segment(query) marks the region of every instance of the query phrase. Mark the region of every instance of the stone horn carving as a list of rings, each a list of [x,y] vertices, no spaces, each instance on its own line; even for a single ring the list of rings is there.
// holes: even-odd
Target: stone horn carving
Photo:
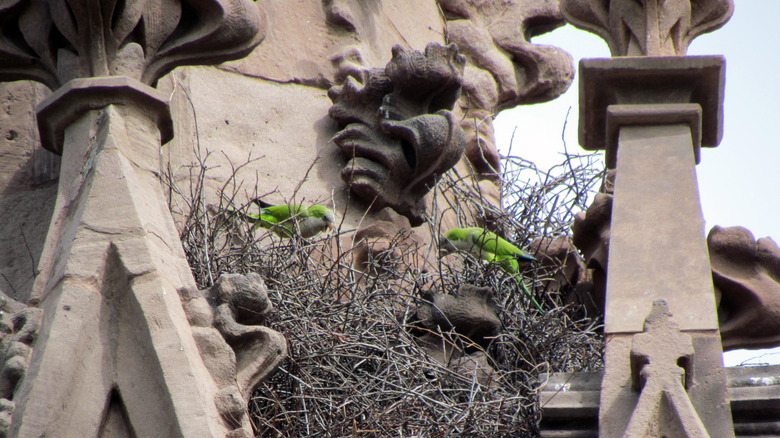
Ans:
[[[720,228],[716,226],[710,231],[707,239],[713,275],[714,284],[722,297],[719,304],[720,330],[724,349],[749,348],[768,348],[780,345],[780,247],[770,238],[761,238],[756,240],[750,231],[741,227]]]
[[[72,436],[251,436],[248,420],[235,421],[237,408],[244,409],[234,380],[230,386],[210,374],[205,362],[208,351],[200,351],[176,290],[196,288],[159,180],[159,147],[173,135],[167,98],[152,87],[161,75],[180,65],[223,61],[246,54],[262,40],[264,25],[261,11],[248,0],[115,1],[107,0],[27,0],[5,5],[0,12],[0,80],[32,79],[51,87],[55,92],[38,106],[38,120],[43,146],[63,156],[57,198],[29,303],[43,310],[41,327],[27,372],[15,393],[10,436],[56,436],[65,431]]]
[[[348,77],[343,86],[332,87],[328,94],[334,103],[329,112],[338,124],[340,130],[333,139],[348,160],[341,176],[355,195],[369,204],[374,212],[389,206],[409,219],[414,226],[422,223],[425,211],[423,198],[431,189],[441,175],[457,163],[465,147],[465,138],[457,120],[450,111],[459,95],[465,60],[454,45],[442,46],[432,43],[427,46],[424,52],[403,50],[400,46],[393,47],[393,57],[384,70],[374,69],[364,73],[361,83],[352,76]]]
[[[599,35],[607,42],[613,56],[664,56],[685,55],[690,42],[699,35],[715,30],[725,24],[732,14],[734,6],[732,0],[702,0],[680,1],[651,0],[629,1],[596,0],[561,0],[560,8],[568,21],[576,26]]]

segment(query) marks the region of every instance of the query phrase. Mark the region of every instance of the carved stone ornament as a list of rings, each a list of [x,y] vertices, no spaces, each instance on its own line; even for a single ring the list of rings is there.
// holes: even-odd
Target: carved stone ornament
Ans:
[[[11,417],[15,407],[14,394],[18,384],[27,373],[33,344],[38,335],[43,312],[39,309],[33,308],[26,308],[13,314],[0,310],[0,436],[6,436],[11,424]]]
[[[734,6],[732,0],[636,0],[632,1],[612,0],[561,0],[560,7],[567,20],[574,25],[601,36],[607,43],[613,56],[664,56],[685,55],[690,42],[697,36],[721,27],[732,15]]]
[[[500,157],[495,142],[492,119],[499,111],[517,106],[549,101],[564,93],[570,86],[574,73],[571,56],[559,47],[531,43],[530,39],[566,24],[556,1],[540,0],[506,1],[462,0],[437,0],[446,20],[446,40],[457,45],[468,61],[464,74],[463,95],[459,103],[463,116],[461,125],[467,135],[466,157],[479,178],[497,181],[500,170]]]
[[[709,233],[707,240],[712,268],[714,285],[721,296],[719,306],[720,330],[724,349],[749,348],[768,348],[780,345],[780,247],[769,237],[757,239],[747,229],[740,227],[721,228],[716,226]]]
[[[489,365],[484,350],[494,336],[498,335],[501,325],[490,288],[465,284],[460,286],[455,295],[430,293],[423,297],[427,302],[418,308],[410,325],[419,327],[418,340],[433,358],[457,372],[469,375],[476,375],[479,382],[489,386],[496,378],[494,369]],[[436,332],[447,332],[452,331],[459,336],[460,349],[448,341],[444,341]]]
[[[572,228],[572,242],[582,253],[593,283],[592,296],[591,302],[595,305],[596,314],[603,315],[606,295],[606,283],[611,232],[613,194],[615,173],[614,169],[609,171],[600,190],[587,210],[576,214]]]
[[[367,226],[357,230],[354,238],[355,244],[352,249],[354,267],[359,270],[373,276],[382,276],[397,277],[401,271],[398,266],[416,266],[415,259],[426,246],[425,240],[413,230],[407,218],[398,214],[389,208],[385,208],[377,216],[379,220]]]
[[[409,218],[414,226],[422,223],[425,211],[423,197],[429,192],[440,176],[457,163],[465,148],[465,138],[459,122],[450,111],[459,95],[465,60],[454,45],[444,46],[432,43],[427,46],[424,52],[403,50],[400,46],[393,47],[393,57],[384,70],[376,69],[367,72],[358,80],[353,76],[347,77],[344,85],[331,88],[328,95],[334,103],[329,113],[341,130],[332,138],[348,160],[342,172],[342,177],[353,193],[368,204],[375,211],[390,207]]]
[[[244,56],[262,41],[265,33],[265,20],[262,11],[249,0],[169,1],[149,0],[133,1],[105,0],[13,0],[2,7],[0,18],[0,81],[28,79],[43,83],[53,90],[76,78],[107,76],[127,76],[148,85],[154,85],[159,78],[177,66],[184,65],[217,63]]]
[[[644,324],[644,332],[634,336],[631,352],[632,377],[635,390],[640,392],[639,399],[629,422],[625,436],[636,437],[710,437],[687,393],[694,380],[692,374],[693,369],[694,351],[691,336],[680,331],[664,300],[659,300],[653,303],[652,309]]]
[[[223,274],[211,288],[201,291],[186,288],[179,291],[188,318],[193,327],[193,334],[207,368],[220,387],[216,403],[225,421],[237,429],[251,430],[246,413],[248,401],[259,382],[274,370],[287,353],[287,343],[282,334],[261,325],[273,307],[267,295],[267,289],[260,275],[252,273],[247,275]]]

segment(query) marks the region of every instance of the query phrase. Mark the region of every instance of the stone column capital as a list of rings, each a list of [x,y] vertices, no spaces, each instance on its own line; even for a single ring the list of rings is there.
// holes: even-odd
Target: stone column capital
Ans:
[[[71,80],[41,102],[37,108],[37,118],[42,146],[52,152],[61,155],[65,128],[88,111],[99,109],[112,104],[130,104],[140,109],[154,121],[160,131],[162,145],[173,139],[173,126],[167,97],[155,89],[134,79],[122,76],[108,76],[104,77],[84,78]]]
[[[662,105],[669,109],[668,105],[698,105],[701,113],[701,123],[696,136],[700,136],[700,146],[715,147],[721,142],[723,131],[723,106],[725,82],[725,59],[721,56],[702,56],[690,57],[669,56],[665,57],[627,57],[600,59],[585,59],[580,61],[580,111],[579,140],[582,147],[588,150],[607,150],[607,167],[614,168],[616,158],[614,148],[617,144],[616,113],[612,111],[612,125],[608,121],[611,106],[642,105],[644,116],[624,118],[618,124],[632,123],[642,125],[677,123],[675,117],[693,128],[695,124],[689,116],[680,115],[679,109],[671,111],[651,110],[650,105]],[[637,110],[632,110],[634,116],[638,115]],[[625,106],[621,113],[626,114]]]

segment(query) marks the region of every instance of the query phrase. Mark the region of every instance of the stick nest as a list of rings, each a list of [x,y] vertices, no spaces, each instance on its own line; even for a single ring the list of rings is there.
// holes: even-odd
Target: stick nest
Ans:
[[[185,193],[168,180],[174,198],[184,199],[181,240],[199,287],[208,288],[222,273],[257,273],[265,279],[275,310],[265,325],[287,336],[289,355],[275,373],[258,387],[249,403],[257,437],[348,437],[367,436],[440,437],[451,436],[494,437],[538,437],[540,373],[595,370],[602,367],[600,322],[583,317],[582,309],[564,304],[560,291],[545,291],[543,279],[551,274],[530,268],[524,272],[526,282],[546,310],[544,315],[533,307],[513,278],[494,265],[481,263],[466,255],[446,259],[433,266],[409,266],[398,263],[393,271],[369,276],[353,267],[351,250],[342,247],[341,232],[309,240],[280,238],[250,231],[250,225],[219,216],[204,199],[204,182],[208,169],[204,159],[190,169],[190,186]],[[518,159],[508,161],[503,196],[518,202],[502,212],[485,205],[478,205],[504,235],[516,242],[528,242],[533,238],[558,235],[568,229],[575,211],[581,208],[601,175],[592,170],[591,157],[567,157],[557,172],[540,172],[531,164]],[[415,312],[429,293],[452,293],[463,283],[491,287],[502,330],[484,349],[453,332],[438,331],[440,342],[455,351],[483,357],[495,371],[489,384],[480,383],[474,370],[454,369],[432,358],[418,340],[422,329],[415,321]],[[440,182],[463,206],[476,201],[467,191],[459,192],[457,176],[449,176]],[[234,205],[236,190],[225,185],[220,196],[220,208]]]

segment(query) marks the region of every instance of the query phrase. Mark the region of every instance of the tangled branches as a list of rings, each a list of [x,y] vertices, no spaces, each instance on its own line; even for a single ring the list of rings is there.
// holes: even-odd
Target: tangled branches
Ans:
[[[213,212],[234,206],[236,186],[224,186],[217,206],[209,206],[200,195],[207,167],[203,161],[192,169],[190,196],[178,196],[188,200],[182,222],[182,241],[198,285],[208,288],[221,273],[257,273],[264,277],[276,310],[266,325],[287,336],[289,355],[276,372],[257,389],[249,405],[257,436],[301,437],[306,436],[427,436],[525,437],[538,435],[539,409],[536,394],[541,384],[536,377],[543,372],[589,370],[601,368],[601,341],[596,322],[579,317],[579,311],[563,304],[560,295],[548,293],[542,285],[550,270],[528,269],[524,276],[546,311],[540,314],[525,297],[516,279],[494,265],[481,263],[467,255],[420,265],[397,263],[392,270],[355,270],[348,232],[339,232],[310,240],[284,239],[251,230],[249,224]],[[482,347],[454,331],[421,327],[414,313],[434,293],[452,294],[462,283],[492,288],[491,304],[501,320],[501,332]],[[564,215],[555,216],[526,211],[527,217],[496,213],[493,218],[512,236],[532,237],[561,231]],[[456,351],[442,360],[420,341],[420,334],[433,333],[444,351]],[[401,261],[421,248],[400,245]],[[536,192],[548,193],[563,180],[554,180]]]

